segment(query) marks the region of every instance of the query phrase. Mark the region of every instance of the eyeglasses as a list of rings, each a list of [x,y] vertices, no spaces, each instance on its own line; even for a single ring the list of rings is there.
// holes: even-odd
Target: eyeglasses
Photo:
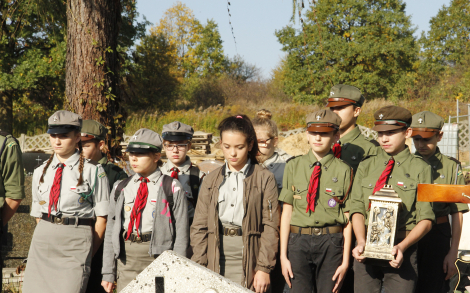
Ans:
[[[273,139],[274,138],[270,138],[266,140],[257,140],[259,148],[260,147],[267,147],[269,143],[269,141]]]
[[[174,150],[175,146],[176,147],[178,151],[181,151],[185,150],[188,145],[188,143],[184,144],[164,144],[165,150],[170,151]]]

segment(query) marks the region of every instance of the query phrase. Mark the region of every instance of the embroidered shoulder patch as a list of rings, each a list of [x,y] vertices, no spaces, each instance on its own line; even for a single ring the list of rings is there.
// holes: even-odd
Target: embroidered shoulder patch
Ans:
[[[457,174],[457,176],[462,176],[463,174],[463,173],[460,169]]]
[[[106,177],[106,173],[104,172],[101,173],[97,176],[100,178]]]
[[[6,146],[10,148],[13,146],[17,145],[17,143],[13,141],[14,142],[11,142]]]

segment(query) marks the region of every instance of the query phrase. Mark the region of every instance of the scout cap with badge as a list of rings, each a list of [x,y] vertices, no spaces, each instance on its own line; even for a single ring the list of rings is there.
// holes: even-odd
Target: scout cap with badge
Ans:
[[[412,131],[411,137],[420,136],[423,138],[428,138],[440,132],[444,124],[444,119],[438,115],[428,111],[424,111],[416,114],[412,116],[412,121],[411,125]]]
[[[108,129],[103,125],[96,121],[92,120],[84,120],[82,125],[81,132],[81,140],[84,141],[88,141],[92,139],[96,139],[100,141],[102,140],[106,140],[106,136],[108,132]]]
[[[191,140],[193,136],[194,132],[193,128],[190,126],[186,124],[177,121],[170,123],[163,126],[162,132],[162,136],[164,140],[171,141],[178,141]]]
[[[56,112],[51,116],[49,117],[48,122],[48,127],[47,134],[63,134],[68,133],[72,131],[80,131],[82,124],[82,117],[79,115],[69,111],[62,110]]]
[[[326,107],[338,107],[352,104],[353,105],[360,107],[364,104],[365,100],[364,96],[362,94],[359,89],[353,86],[347,85],[339,84],[332,87],[330,91],[330,95],[327,101],[328,101]]]
[[[153,152],[160,153],[162,149],[162,140],[161,136],[157,133],[151,130],[143,128],[137,131],[131,138],[128,145],[126,152],[131,152],[142,153]]]
[[[308,115],[306,120],[307,122],[307,131],[312,132],[330,132],[338,130],[342,120],[339,115],[328,109],[323,109],[325,110],[320,110],[315,112]]]
[[[375,126],[372,129],[379,132],[389,131],[404,128],[410,127],[412,120],[412,116],[409,110],[398,106],[390,105],[391,106],[386,106],[380,109],[374,113],[374,117],[376,120],[374,123]]]

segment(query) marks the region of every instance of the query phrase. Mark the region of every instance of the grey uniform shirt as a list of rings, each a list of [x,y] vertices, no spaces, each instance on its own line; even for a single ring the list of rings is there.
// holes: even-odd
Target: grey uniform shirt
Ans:
[[[162,183],[162,173],[158,167],[157,170],[148,177],[149,181],[147,184],[148,192],[147,202],[142,212],[141,220],[139,228],[139,233],[152,232],[153,229],[157,203],[158,191]],[[132,178],[124,189],[124,207],[122,211],[122,227],[126,232],[128,229],[131,213],[141,182],[140,179],[141,175],[137,173],[132,176]],[[167,208],[162,210],[161,213],[170,215],[168,205],[165,201]],[[175,194],[181,188],[173,186]],[[133,228],[133,232],[136,232],[136,228],[134,224]]]
[[[162,173],[166,175],[171,176],[172,170],[175,166],[180,172],[178,174],[178,179],[183,187],[186,197],[191,199],[193,198],[190,183],[190,168],[192,165],[191,161],[188,156],[186,160],[182,165],[177,168],[169,159],[161,168]],[[193,218],[195,209],[194,208],[190,201],[188,203],[188,214],[189,218]],[[204,173],[200,170],[199,175],[200,180]]]
[[[279,193],[282,189],[282,185],[285,166],[286,165],[286,161],[292,157],[281,149],[276,149],[276,150],[272,156],[264,162],[262,164],[263,168],[264,167],[273,173],[275,177]]]
[[[109,203],[109,183],[105,172],[102,166],[85,160],[82,176],[83,180],[83,184],[77,186],[79,175],[79,153],[77,152],[64,162],[65,166],[63,170],[61,184],[60,195],[58,203],[58,209],[64,217],[69,217],[92,218],[96,216],[107,216]],[[31,216],[38,218],[44,213],[48,214],[49,197],[57,169],[60,162],[55,154],[51,163],[48,167],[44,176],[44,183],[39,183],[40,179],[47,162],[44,163],[34,170],[32,184],[32,207]],[[52,206],[51,215],[57,215],[57,211]],[[85,200],[81,200],[85,195],[92,194]]]
[[[219,212],[219,218],[223,224],[228,224],[242,226],[242,224],[244,213],[243,199],[244,189],[244,180],[246,177],[252,161],[249,158],[244,167],[239,171],[235,172],[229,169],[227,162],[224,168],[226,168],[225,176],[219,188],[218,208]]]

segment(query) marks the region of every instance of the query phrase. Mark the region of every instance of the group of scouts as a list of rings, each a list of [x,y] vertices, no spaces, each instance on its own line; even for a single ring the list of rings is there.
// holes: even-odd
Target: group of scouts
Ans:
[[[148,129],[140,129],[131,138],[126,151],[134,174],[130,177],[106,156],[106,127],[68,111],[58,111],[48,119],[48,132],[54,152],[46,162],[35,169],[32,181],[32,215],[37,222],[29,252],[22,292],[119,292],[165,250],[172,250],[255,292],[283,292],[286,286],[292,292],[448,292],[450,277],[456,273],[455,265],[462,227],[462,214],[469,210],[465,204],[434,204],[417,201],[417,187],[419,183],[465,184],[459,162],[440,153],[437,143],[442,139],[444,120],[436,114],[426,111],[413,115],[406,109],[395,106],[383,107],[374,114],[378,142],[365,139],[356,123],[365,100],[358,88],[338,84],[331,89],[326,108],[307,115],[306,134],[310,149],[306,155],[292,157],[278,148],[278,131],[269,111],[261,109],[251,121],[245,114],[228,117],[219,124],[220,144],[225,160],[225,165],[207,174],[201,172],[188,156],[194,131],[190,126],[177,121],[163,126],[162,135]],[[370,214],[369,197],[386,185],[391,185],[402,201],[397,221],[393,260],[388,261],[363,257]],[[19,144],[8,134],[0,133],[2,179],[2,221],[7,223],[24,197],[24,180]],[[405,142],[412,137],[417,153],[412,154]],[[161,158],[163,148],[168,160],[163,166]]]

